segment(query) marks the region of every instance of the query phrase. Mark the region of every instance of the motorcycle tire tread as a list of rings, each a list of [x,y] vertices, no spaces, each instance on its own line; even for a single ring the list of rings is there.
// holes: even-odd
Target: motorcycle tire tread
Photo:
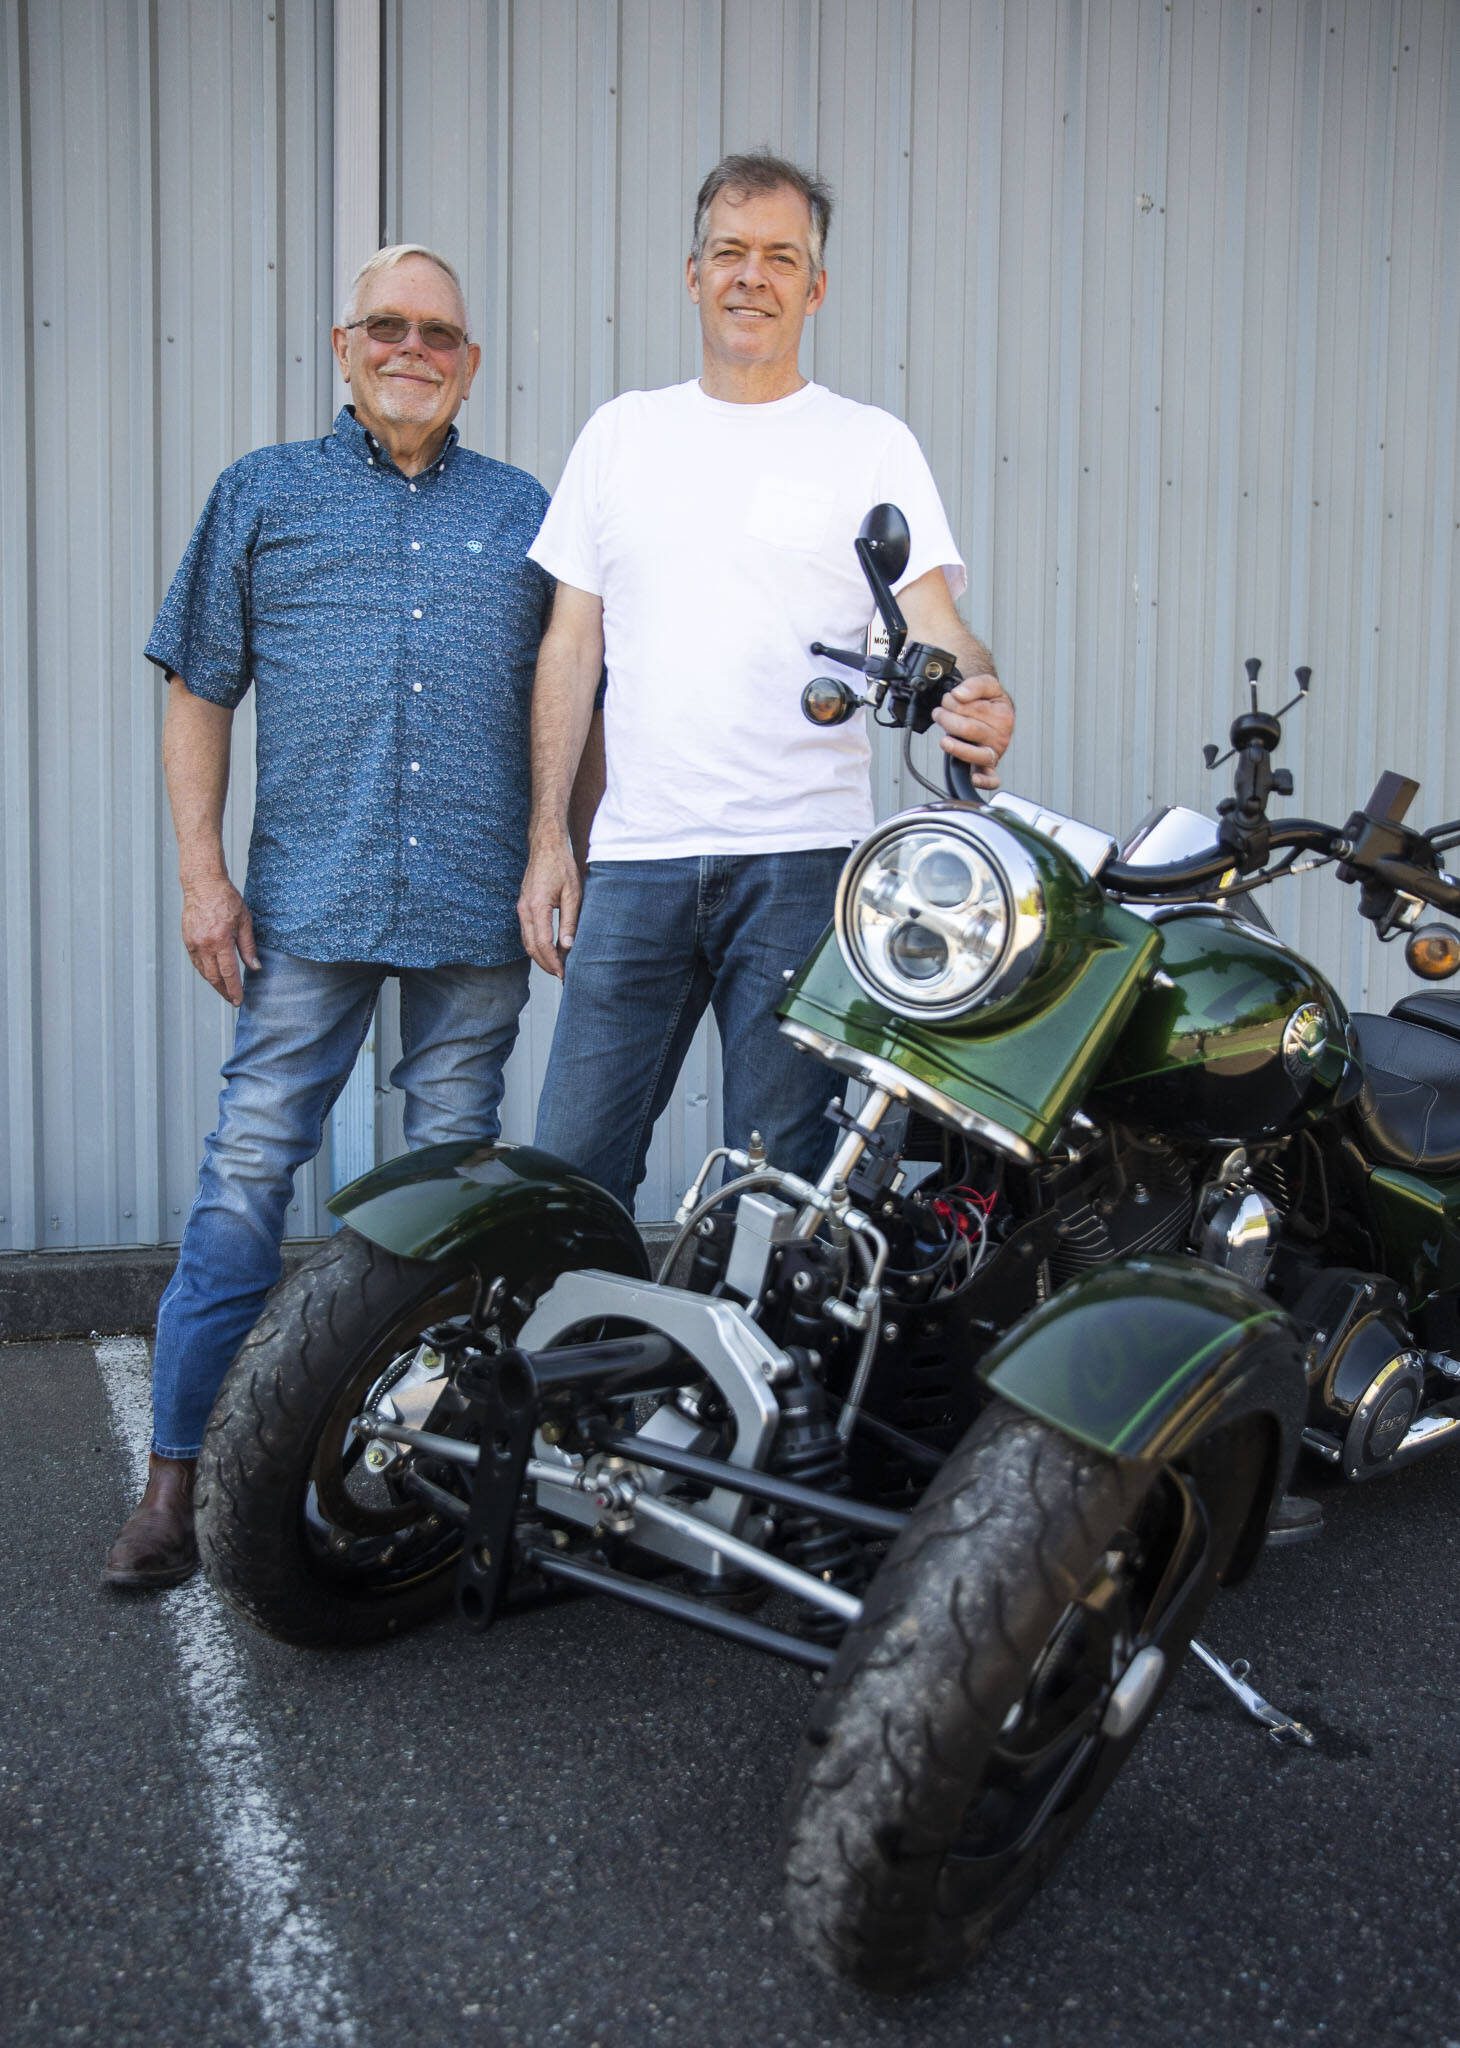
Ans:
[[[1152,1482],[1151,1470],[1114,1460],[997,1401],[977,1420],[931,1485],[873,1581],[860,1620],[849,1630],[805,1729],[787,1806],[785,1861],[789,1922],[803,1950],[825,1974],[874,1990],[905,1992],[960,1969],[1021,1911],[1100,1796],[1078,1799],[1047,1826],[996,1898],[968,1907],[948,1858],[982,1772],[984,1755],[1010,1708],[1023,1696],[1034,1658]]]
[[[210,1579],[227,1603],[262,1631],[299,1647],[341,1647],[372,1642],[429,1619],[449,1602],[454,1581],[451,1568],[372,1599],[346,1599],[310,1570],[301,1534],[302,1502],[319,1430],[363,1351],[390,1322],[454,1276],[440,1265],[397,1257],[346,1227],[274,1290],[219,1390],[199,1459],[196,1494],[199,1552]]]

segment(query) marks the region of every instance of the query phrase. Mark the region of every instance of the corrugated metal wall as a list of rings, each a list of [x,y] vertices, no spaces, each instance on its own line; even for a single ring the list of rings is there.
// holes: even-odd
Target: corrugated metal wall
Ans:
[[[464,434],[553,482],[587,412],[616,391],[693,373],[696,329],[680,281],[692,189],[721,150],[766,141],[822,168],[841,197],[807,370],[908,417],[932,460],[970,564],[969,619],[989,636],[1021,711],[1011,784],[1117,828],[1159,799],[1211,804],[1198,746],[1226,732],[1245,653],[1264,657],[1270,702],[1299,660],[1315,667],[1314,703],[1289,726],[1301,810],[1342,817],[1386,764],[1422,775],[1424,815],[1460,811],[1449,681],[1460,659],[1460,11],[1446,0],[1024,0],[516,0],[382,0],[383,234],[436,243],[461,260],[484,359]],[[225,1019],[182,961],[155,761],[156,704],[135,652],[212,473],[244,447],[327,419],[330,12],[321,7],[6,2],[4,39],[8,249],[27,290],[3,315],[26,380],[4,390],[4,1045],[0,1098],[8,1203],[0,1243],[114,1242],[174,1235],[210,1111]],[[1273,905],[1355,1004],[1386,1005],[1407,981],[1329,877],[1312,876]],[[656,1149],[641,1212],[664,1215],[715,1119],[713,1062],[698,1048]],[[512,1071],[506,1123],[525,1133],[552,1023],[551,991],[540,988]],[[882,808],[901,800],[891,750],[878,768]]]
[[[250,445],[313,432],[330,408],[328,339],[331,116],[329,6],[301,0],[230,6],[196,0],[5,0],[3,22],[6,219],[3,531],[3,978],[0,982],[0,1245],[53,1247],[175,1240],[192,1194],[201,1138],[212,1122],[232,1015],[191,969],[180,947],[174,853],[158,761],[162,691],[140,652],[156,606],[216,472]],[[242,874],[252,790],[250,708],[238,717],[228,856]],[[314,1224],[313,1173],[302,1177],[296,1222]]]

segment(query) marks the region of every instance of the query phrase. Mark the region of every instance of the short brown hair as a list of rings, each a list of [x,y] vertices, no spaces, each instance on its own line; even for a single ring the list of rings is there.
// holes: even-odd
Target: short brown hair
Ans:
[[[694,216],[691,258],[697,265],[702,255],[709,208],[723,190],[747,197],[789,187],[805,198],[811,217],[809,252],[813,278],[824,270],[824,252],[834,204],[832,191],[825,181],[765,148],[726,156],[708,173],[698,192]]]

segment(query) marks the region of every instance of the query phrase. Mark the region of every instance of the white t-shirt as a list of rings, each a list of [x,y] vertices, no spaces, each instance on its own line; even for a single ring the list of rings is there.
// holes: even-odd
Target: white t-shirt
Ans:
[[[829,730],[810,725],[799,710],[802,688],[818,672],[856,676],[808,653],[811,641],[861,649],[874,609],[852,542],[869,507],[890,500],[908,517],[912,552],[900,588],[941,565],[956,599],[967,582],[932,475],[912,433],[892,415],[811,384],[775,403],[737,404],[713,400],[693,381],[655,391],[626,393],[595,412],[573,448],[530,556],[557,579],[602,599],[605,643],[607,787],[591,832],[591,857],[614,860],[783,851],[851,845],[873,825],[865,719]]]

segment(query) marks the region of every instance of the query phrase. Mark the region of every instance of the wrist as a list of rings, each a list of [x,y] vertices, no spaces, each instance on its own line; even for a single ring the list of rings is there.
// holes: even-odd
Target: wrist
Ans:
[[[567,816],[554,816],[535,819],[529,829],[529,852],[532,857],[557,853],[571,846],[571,838]]]
[[[217,860],[199,860],[179,863],[179,882],[185,896],[220,887],[231,887],[231,881],[225,864],[220,856]]]

